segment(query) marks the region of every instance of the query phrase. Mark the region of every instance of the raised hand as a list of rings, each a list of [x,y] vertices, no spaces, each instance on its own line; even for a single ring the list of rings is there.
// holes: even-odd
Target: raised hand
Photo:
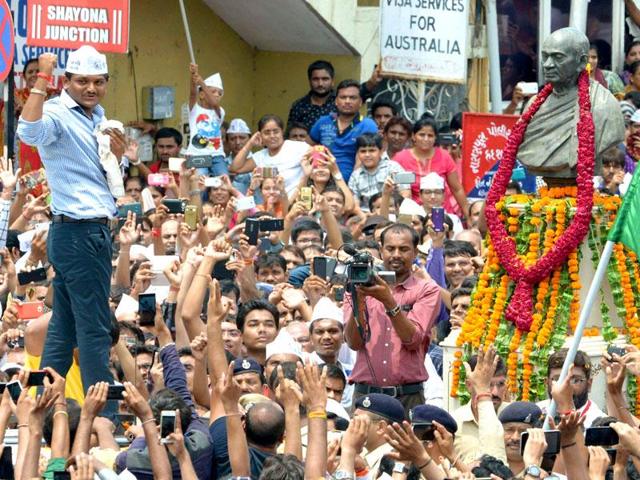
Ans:
[[[226,320],[230,305],[228,303],[223,306],[221,291],[219,283],[216,279],[212,279],[209,287],[210,291],[207,314],[208,322],[211,321],[220,323]]]
[[[401,425],[397,423],[388,426],[384,436],[387,442],[393,447],[395,451],[388,454],[388,456],[397,461],[407,461],[412,463],[417,466],[423,465],[431,459],[420,439],[415,434],[412,429],[411,424],[405,421]]]
[[[121,246],[131,246],[137,242],[141,233],[141,226],[136,226],[136,213],[128,210],[127,214],[127,218],[121,229],[119,233],[119,242]]]
[[[489,393],[491,379],[495,373],[499,357],[493,347],[491,347],[486,351],[479,349],[477,357],[477,362],[474,370],[472,372],[468,363],[464,363],[467,374],[467,384],[474,394]]]

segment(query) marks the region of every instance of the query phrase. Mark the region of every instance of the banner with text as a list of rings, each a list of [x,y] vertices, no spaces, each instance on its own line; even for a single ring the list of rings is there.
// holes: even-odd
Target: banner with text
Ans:
[[[492,180],[512,129],[518,118],[517,116],[494,114],[470,113],[464,112],[463,118],[462,163],[462,185],[469,198],[485,198],[491,185]],[[535,192],[535,177],[527,174],[524,167],[518,161],[511,179],[519,183],[524,192]]]
[[[129,25],[129,0],[28,0],[27,44],[49,47],[61,47],[75,49],[83,45],[90,45],[102,52],[126,53],[128,49]]]
[[[467,39],[469,10],[467,0],[380,0],[380,34],[381,68],[384,75],[395,77],[451,83],[465,83],[467,66]]]

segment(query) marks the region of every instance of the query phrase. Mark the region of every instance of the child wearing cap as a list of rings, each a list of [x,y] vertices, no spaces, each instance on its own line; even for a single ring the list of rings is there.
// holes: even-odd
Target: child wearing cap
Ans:
[[[221,76],[218,72],[210,76],[205,81],[200,74],[196,64],[190,64],[191,79],[189,125],[191,137],[187,151],[188,155],[213,157],[213,163],[211,167],[198,169],[199,174],[219,176],[228,174],[228,167],[225,161],[221,127],[225,114],[224,110],[220,105],[223,94],[223,88]]]

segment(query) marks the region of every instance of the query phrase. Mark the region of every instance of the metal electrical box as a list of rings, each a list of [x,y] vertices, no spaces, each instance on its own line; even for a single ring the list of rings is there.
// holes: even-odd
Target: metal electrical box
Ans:
[[[142,90],[143,118],[149,120],[160,120],[174,117],[175,91],[174,87],[166,86],[144,86]]]

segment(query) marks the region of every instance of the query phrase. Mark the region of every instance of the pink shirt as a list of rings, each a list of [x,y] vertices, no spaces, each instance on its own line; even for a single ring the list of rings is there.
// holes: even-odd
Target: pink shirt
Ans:
[[[430,341],[429,334],[440,307],[440,291],[435,282],[423,280],[411,275],[401,284],[392,287],[393,296],[397,303],[403,310],[406,316],[416,327],[413,337],[409,342],[403,342],[395,331],[382,303],[371,297],[366,298],[371,336],[362,349],[358,350],[357,358],[350,378],[351,382],[367,384],[380,387],[401,385],[426,381],[428,376],[424,364],[425,355]],[[346,294],[343,308],[345,324],[356,321],[352,316],[352,299]]]
[[[413,200],[421,204],[420,191],[420,179],[429,173],[434,172],[441,176],[445,181],[445,195],[443,207],[449,212],[459,215],[461,212],[457,203],[450,190],[447,180],[447,176],[453,172],[459,172],[455,162],[448,152],[440,147],[436,147],[434,153],[433,157],[424,164],[420,164],[409,148],[399,152],[392,158],[406,170],[416,173],[416,181],[411,187]]]

